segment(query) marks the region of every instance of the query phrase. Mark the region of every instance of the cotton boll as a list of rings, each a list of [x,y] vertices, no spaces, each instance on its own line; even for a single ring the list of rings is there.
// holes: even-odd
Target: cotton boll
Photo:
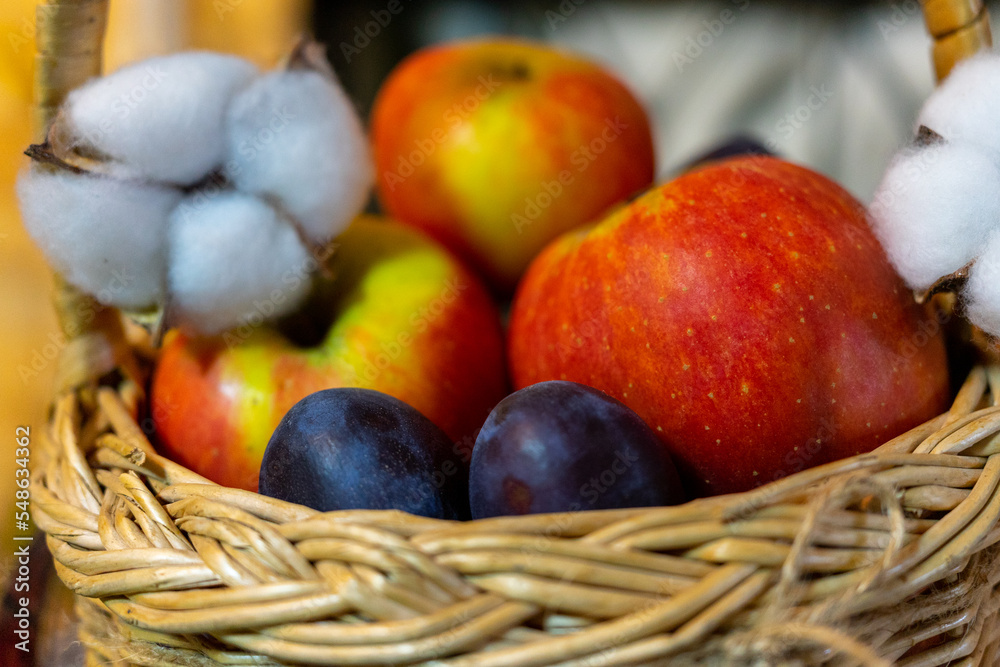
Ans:
[[[976,145],[990,152],[995,160],[1000,161],[1000,52],[985,51],[958,64],[947,78],[927,100],[918,118],[917,124],[926,126],[950,141],[959,141]]]
[[[993,336],[1000,336],[1000,232],[996,232],[991,235],[982,252],[971,269],[969,279],[965,286],[962,296],[965,303],[966,313],[971,322]]]
[[[367,202],[374,177],[374,169],[363,127],[350,101],[334,80],[318,72],[309,70],[271,72],[261,77],[236,96],[228,114],[228,155],[226,173],[239,189],[273,197],[299,222],[305,235],[314,243],[322,244],[344,229]]]
[[[214,334],[244,323],[257,324],[270,317],[286,313],[298,305],[310,286],[310,272],[316,265],[291,225],[281,219],[273,208],[257,197],[237,192],[222,192],[208,197],[196,195],[184,201],[174,212],[170,219],[168,281],[172,312],[186,328],[205,334]]]
[[[991,158],[973,147],[949,142],[903,151],[897,155],[885,174],[870,207],[873,228],[897,271],[912,289],[926,289],[940,278],[959,270],[975,258],[990,232],[1000,221],[1000,172]]]
[[[114,172],[183,185],[195,183],[222,164],[225,142],[223,127],[225,111],[234,94],[248,84],[257,72],[255,66],[241,58],[208,52],[186,52],[150,59],[128,66],[102,78],[95,79],[69,95],[55,129],[60,140],[79,150],[105,156],[114,162]]]
[[[16,186],[23,222],[28,232],[46,255],[50,263],[67,281],[105,304],[128,309],[141,309],[153,306],[162,301],[166,270],[165,249],[167,219],[182,195],[173,189],[142,183],[120,181],[106,177],[83,175],[67,171],[53,171],[46,167],[34,166],[21,175]]]

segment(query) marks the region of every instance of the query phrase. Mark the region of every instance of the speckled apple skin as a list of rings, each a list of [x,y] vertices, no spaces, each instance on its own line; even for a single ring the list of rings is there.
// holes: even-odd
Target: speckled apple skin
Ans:
[[[652,185],[654,173],[654,146],[646,113],[632,93],[606,70],[579,57],[530,42],[507,39],[486,39],[431,47],[409,57],[386,79],[374,103],[371,125],[379,200],[389,214],[434,236],[480,271],[498,290],[509,293],[533,257],[558,234],[601,217],[607,208]]]
[[[672,454],[691,492],[698,496],[743,491],[814,465],[867,451],[946,409],[949,391],[945,346],[933,314],[915,303],[870,230],[864,207],[833,181],[802,167],[770,157],[749,157],[708,166],[652,190],[592,228],[568,233],[549,245],[529,268],[513,304],[508,343],[511,373],[515,389],[552,378],[586,383],[618,398],[646,420]]]
[[[247,336],[238,329],[216,337],[196,339],[177,334],[165,344],[154,374],[150,400],[160,448],[174,460],[223,485],[256,490],[262,456],[274,429],[291,406],[314,391],[335,387],[358,387],[378,390],[406,402],[425,415],[455,441],[454,464],[467,465],[474,436],[494,405],[507,393],[502,332],[498,312],[484,286],[447,251],[416,230],[385,220],[362,216],[339,239],[330,265],[335,278],[319,301],[333,312],[333,323],[320,345],[300,348],[268,324],[251,328]]]

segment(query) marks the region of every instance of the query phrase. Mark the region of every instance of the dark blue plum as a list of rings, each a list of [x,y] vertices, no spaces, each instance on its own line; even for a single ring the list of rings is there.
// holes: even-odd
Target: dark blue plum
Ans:
[[[673,462],[655,434],[633,410],[599,390],[573,382],[555,381],[534,384],[510,395],[495,407],[479,434],[472,452],[469,484],[472,518],[507,515],[669,505],[684,502],[683,490]]]
[[[420,412],[403,402],[380,392],[357,388],[334,388],[313,393],[295,404],[276,428],[264,453],[260,475],[259,490],[261,494],[325,511],[353,509],[395,509],[427,517],[447,519],[468,519],[467,470],[461,459],[453,455],[451,442],[443,432]]]
[[[746,136],[736,136],[688,162],[684,170],[692,169],[707,163],[740,156],[751,155],[774,156],[775,153],[753,138]]]

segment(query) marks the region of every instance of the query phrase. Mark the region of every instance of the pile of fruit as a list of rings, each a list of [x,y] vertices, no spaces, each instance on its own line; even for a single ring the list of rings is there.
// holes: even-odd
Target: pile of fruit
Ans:
[[[712,158],[657,186],[650,124],[639,101],[608,72],[576,56],[525,42],[491,40],[441,46],[416,53],[394,70],[379,92],[370,123],[370,156],[353,147],[350,128],[339,145],[333,131],[351,120],[329,124],[282,86],[253,95],[254,72],[224,94],[253,101],[269,135],[237,122],[240,106],[217,105],[223,135],[240,126],[250,135],[185,177],[185,195],[207,197],[158,263],[168,264],[181,253],[210,253],[181,279],[175,270],[150,279],[149,293],[168,304],[209,284],[239,292],[238,309],[205,299],[184,310],[183,327],[168,334],[153,375],[149,407],[158,446],[174,460],[215,481],[326,510],[375,508],[449,519],[673,504],[704,495],[743,491],[812,466],[867,451],[943,411],[949,398],[948,370],[938,313],[915,303],[870,229],[865,208],[837,184],[805,168],[765,154]],[[304,242],[330,249],[306,278],[266,253],[271,241],[246,237],[252,211],[240,222],[226,197],[245,197],[273,216],[259,226],[288,224]],[[361,216],[329,240],[332,223],[310,238],[315,215],[354,216],[372,170],[384,217]],[[107,143],[101,145],[99,186],[139,187]],[[35,219],[50,215],[40,189],[22,186],[22,205]],[[268,115],[278,98],[289,128]],[[86,261],[107,272],[98,249]],[[235,175],[226,160],[246,162]],[[80,281],[100,299],[99,284]]]

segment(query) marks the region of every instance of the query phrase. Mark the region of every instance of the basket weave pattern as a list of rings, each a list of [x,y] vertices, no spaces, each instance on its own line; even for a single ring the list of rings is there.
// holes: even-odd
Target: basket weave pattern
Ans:
[[[506,518],[460,523],[423,519],[396,512],[321,512],[212,484],[155,453],[132,416],[140,393],[128,382],[120,393],[102,388],[86,409],[76,393],[57,402],[47,451],[52,454],[36,472],[34,516],[46,533],[60,578],[85,600],[83,641],[107,662],[131,659],[137,664],[246,664],[232,647],[294,663],[333,665],[408,663],[466,652],[448,665],[651,664],[670,655],[673,665],[711,656],[797,659],[789,664],[817,665],[842,653],[863,664],[883,664],[875,656],[896,660],[922,642],[936,645],[901,665],[944,665],[966,655],[969,665],[999,661],[1000,559],[993,546],[1000,538],[1000,372],[973,371],[951,411],[867,454],[799,473],[753,492],[697,501],[679,507]]]
[[[140,336],[127,339],[117,318],[99,317],[88,330],[77,326],[64,358],[61,386],[32,476],[32,516],[44,531],[60,577],[75,593],[89,665],[376,665],[426,662],[453,665],[905,665],[910,667],[1000,665],[1000,368],[979,366],[970,373],[951,410],[868,454],[814,468],[743,494],[700,500],[676,507],[501,518],[462,523],[431,520],[396,512],[354,511],[325,513],[217,485],[156,454],[144,429],[144,387],[151,356]],[[54,31],[40,42],[42,121],[47,121],[64,92],[94,73],[106,0],[66,0],[41,7]],[[989,40],[988,22],[980,1],[925,3],[939,74]],[[57,305],[62,314],[80,312],[79,295],[64,289]],[[57,65],[72,62],[73,74]]]

